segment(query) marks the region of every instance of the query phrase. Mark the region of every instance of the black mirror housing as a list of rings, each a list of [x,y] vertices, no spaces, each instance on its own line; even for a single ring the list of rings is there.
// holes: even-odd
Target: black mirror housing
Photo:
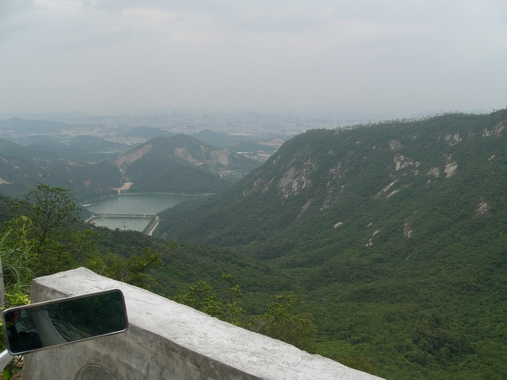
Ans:
[[[122,333],[128,329],[128,321],[124,297],[120,290],[116,289],[102,292],[70,297],[11,308],[4,311],[2,316],[4,333],[8,350],[11,355],[19,355],[34,352],[40,350],[104,336]]]

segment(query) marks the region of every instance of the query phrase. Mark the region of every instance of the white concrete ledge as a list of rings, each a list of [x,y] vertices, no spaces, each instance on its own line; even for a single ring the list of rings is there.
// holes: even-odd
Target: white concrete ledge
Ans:
[[[83,268],[73,270],[35,279],[32,286],[32,302],[35,302],[111,289],[121,289],[125,296],[130,327],[125,333],[61,347],[26,355],[22,379],[91,379],[98,376],[91,374],[96,367],[103,373],[103,379],[228,379],[325,380],[329,379],[358,380],[371,380],[380,378],[344,366],[324,357],[309,354],[283,342],[240,328],[142,289],[103,277]],[[75,376],[86,369],[90,375]]]

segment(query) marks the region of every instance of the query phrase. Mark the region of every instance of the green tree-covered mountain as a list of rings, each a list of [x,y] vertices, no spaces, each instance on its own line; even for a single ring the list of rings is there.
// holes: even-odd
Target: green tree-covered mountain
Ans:
[[[121,173],[112,163],[102,162],[94,164],[70,160],[59,156],[57,152],[19,145],[3,140],[0,144],[9,147],[0,151],[0,193],[6,195],[14,197],[21,197],[40,183],[45,183],[55,186],[59,186],[72,189],[76,197],[81,200],[98,198],[105,195],[114,193],[113,188],[121,186]]]
[[[171,137],[158,137],[134,148],[121,155],[118,154],[124,146],[101,138],[86,136],[77,137],[66,143],[53,139],[45,139],[27,147],[0,138],[0,193],[15,197],[21,197],[40,183],[71,189],[79,201],[86,201],[117,193],[116,189],[121,187],[126,182],[134,182],[128,192],[167,192],[196,194],[222,191],[233,183],[261,164],[226,150],[216,148],[189,136],[180,135]]]
[[[157,191],[196,194],[222,191],[230,185],[232,181],[236,180],[260,165],[258,162],[236,155],[225,149],[219,149],[187,135],[178,135],[170,137],[158,137],[136,147],[116,159],[115,164],[123,174],[125,182],[133,182],[130,191],[137,192]]]
[[[290,276],[316,319],[320,334],[320,348],[336,358],[357,357],[370,359],[378,374],[392,379],[433,378],[450,379],[507,378],[507,229],[507,109],[487,115],[450,114],[416,121],[396,121],[339,130],[312,130],[289,140],[261,167],[221,194],[198,202],[181,204],[162,213],[157,234],[166,238],[236,249],[264,262]]]
[[[109,161],[127,150],[129,146],[123,144],[112,142],[100,137],[92,136],[78,136],[71,139],[65,143],[54,138],[50,138],[46,136],[41,136],[42,138],[24,147],[25,152],[23,154],[24,157],[39,157],[70,160],[81,163],[95,163],[103,161]]]

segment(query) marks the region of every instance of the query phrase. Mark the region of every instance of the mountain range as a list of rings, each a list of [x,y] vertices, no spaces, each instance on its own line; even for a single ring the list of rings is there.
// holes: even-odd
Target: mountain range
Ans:
[[[77,136],[66,143],[47,137],[40,137],[32,145],[20,145],[4,139],[0,139],[0,193],[19,198],[40,182],[71,189],[78,200],[87,201],[116,193],[126,183],[132,183],[130,189],[123,187],[125,192],[171,192],[183,194],[214,193],[224,189],[253,169],[259,166],[259,162],[210,145],[184,134],[168,137],[157,137],[133,148],[97,137],[89,136]]]
[[[275,294],[294,292],[300,301],[296,311],[310,313],[318,327],[318,352],[341,362],[367,363],[377,375],[390,379],[507,379],[507,230],[507,109],[485,115],[445,114],[418,120],[397,120],[339,129],[310,130],[288,141],[262,165],[189,136],[158,137],[131,148],[96,139],[81,139],[68,145],[38,136],[27,146],[0,139],[0,193],[20,196],[40,182],[71,188],[80,201],[112,193],[127,182],[131,184],[129,191],[153,191],[218,194],[178,205],[161,213],[156,236],[178,241],[177,247],[163,256],[165,266],[154,272],[156,291],[171,298],[188,283],[201,280],[217,284],[221,273],[231,273],[244,292],[243,306],[248,312],[259,313]],[[102,245],[109,251],[127,255],[131,247],[161,244],[159,240],[126,231],[105,231]],[[11,200],[0,195],[0,220],[8,220]],[[215,139],[212,132],[202,134]]]
[[[161,220],[155,234],[166,239],[233,249],[272,267],[291,278],[293,289],[304,302],[302,307],[312,313],[319,328],[320,346],[329,356],[342,357],[353,354],[371,361],[379,375],[389,378],[456,379],[507,377],[507,253],[506,208],[507,164],[507,109],[485,115],[447,114],[416,120],[398,120],[333,130],[311,130],[288,141],[263,165],[218,195],[194,202],[181,204],[161,213]]]

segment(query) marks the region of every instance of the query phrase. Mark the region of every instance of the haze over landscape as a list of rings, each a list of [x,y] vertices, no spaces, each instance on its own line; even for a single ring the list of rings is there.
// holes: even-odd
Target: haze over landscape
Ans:
[[[31,278],[83,266],[96,273],[147,289],[228,322],[387,379],[507,379],[507,206],[505,199],[507,179],[507,3],[503,0],[460,1],[412,0],[274,1],[132,0],[0,0],[0,249],[7,291],[28,300]]]
[[[448,111],[492,110],[504,107],[507,81],[504,70],[507,59],[507,5],[503,0],[463,1],[376,1],[372,0],[322,1],[242,1],[84,0],[5,0],[0,3],[0,114],[59,112],[116,113],[165,112],[193,109],[220,111],[268,111],[289,112],[318,111],[374,113],[397,117]]]

